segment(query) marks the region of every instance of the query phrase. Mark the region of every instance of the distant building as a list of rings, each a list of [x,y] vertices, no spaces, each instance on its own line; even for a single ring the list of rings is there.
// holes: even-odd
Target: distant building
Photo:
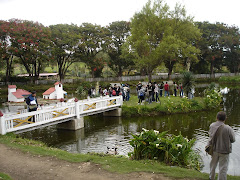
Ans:
[[[15,85],[9,85],[8,88],[8,101],[11,102],[24,102],[25,98],[29,96],[31,93],[23,89],[15,89],[18,87]]]
[[[68,93],[67,92],[63,90],[63,87],[62,83],[58,82],[57,81],[54,85],[56,86],[54,87],[52,87],[47,90],[43,93],[43,99],[59,99],[64,98],[64,95]]]
[[[53,79],[58,77],[58,73],[39,73],[39,78],[43,78],[50,79],[48,78],[52,79],[53,77]],[[19,77],[29,77],[29,74],[18,74],[20,75],[16,75]]]

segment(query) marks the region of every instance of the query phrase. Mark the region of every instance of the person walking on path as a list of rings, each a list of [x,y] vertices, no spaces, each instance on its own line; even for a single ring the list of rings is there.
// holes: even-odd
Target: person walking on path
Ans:
[[[169,97],[170,95],[169,90],[169,86],[167,80],[164,86],[165,94],[165,98],[167,94]]]
[[[209,178],[210,180],[214,180],[215,178],[215,170],[217,166],[218,165],[219,165],[219,169],[218,180],[225,180],[227,179],[227,175],[229,160],[229,155],[232,151],[232,143],[235,142],[235,135],[233,130],[229,125],[225,125],[226,116],[226,112],[221,111],[217,113],[217,117],[215,118],[218,120],[210,125],[209,134],[209,139],[208,144],[211,144],[212,141],[213,151],[213,153],[210,164],[210,171]],[[214,139],[211,138],[214,136]]]

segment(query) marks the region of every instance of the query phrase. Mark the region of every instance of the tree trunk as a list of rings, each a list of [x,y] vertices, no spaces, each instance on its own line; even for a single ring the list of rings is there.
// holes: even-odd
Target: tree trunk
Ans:
[[[122,75],[122,69],[120,65],[118,67],[118,77],[121,77]]]
[[[210,71],[211,75],[210,73],[210,78],[214,78],[214,64],[215,63],[211,62]]]
[[[169,70],[168,73],[168,80],[171,80],[172,71],[173,67],[171,64],[168,69]]]
[[[8,58],[6,58],[6,67],[7,65],[5,76],[6,76],[5,83],[7,84],[9,81],[9,77],[10,79],[12,66],[13,55],[9,55],[11,56]]]

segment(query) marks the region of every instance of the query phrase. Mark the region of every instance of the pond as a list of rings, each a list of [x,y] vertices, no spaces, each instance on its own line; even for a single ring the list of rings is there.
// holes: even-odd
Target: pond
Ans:
[[[172,134],[176,135],[180,133],[184,136],[190,138],[195,138],[196,142],[194,148],[195,150],[199,151],[204,163],[202,171],[208,173],[209,169],[210,156],[206,155],[204,148],[207,142],[209,125],[216,120],[216,114],[220,109],[217,110],[205,111],[186,114],[179,114],[155,117],[118,118],[98,116],[86,117],[85,120],[85,127],[77,131],[71,131],[58,129],[57,126],[48,127],[20,134],[22,137],[39,140],[45,142],[47,145],[55,147],[74,153],[84,153],[91,152],[104,153],[107,151],[107,147],[112,148],[117,147],[118,154],[123,155],[127,155],[132,149],[128,141],[133,137],[130,135],[141,131],[142,128],[149,129],[154,129],[160,131],[167,131]],[[231,88],[228,93],[224,95],[224,104],[222,108],[226,111],[228,117],[226,123],[230,125],[233,128],[236,135],[236,141],[233,145],[233,153],[230,154],[230,161],[228,174],[240,176],[240,129],[240,115],[239,111],[240,107],[240,96],[239,98],[240,89]]]

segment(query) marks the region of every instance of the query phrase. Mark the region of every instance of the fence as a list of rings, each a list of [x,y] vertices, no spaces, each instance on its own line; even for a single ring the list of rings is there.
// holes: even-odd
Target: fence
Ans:
[[[116,77],[98,78],[88,78],[82,79],[82,81],[93,82],[98,82],[96,81],[103,82],[119,82],[136,81],[140,81],[148,79],[148,76],[122,76],[120,77]],[[159,75],[152,75],[152,79],[157,80],[169,79],[168,78],[168,74],[166,73],[162,73]],[[222,76],[236,76],[236,74],[234,73],[215,73],[213,76],[213,77],[218,78]],[[55,80],[38,80],[37,79],[36,84],[53,84],[57,81]],[[206,78],[211,78],[211,75],[209,74],[196,74],[193,76],[197,79]],[[73,83],[80,80],[76,79],[65,79],[61,82],[66,83]],[[181,78],[181,74],[172,74],[171,77],[171,79],[176,79]],[[30,82],[20,82],[22,83],[17,82],[13,82],[10,84],[26,84]],[[5,82],[0,82],[0,85],[3,85],[4,83]]]

